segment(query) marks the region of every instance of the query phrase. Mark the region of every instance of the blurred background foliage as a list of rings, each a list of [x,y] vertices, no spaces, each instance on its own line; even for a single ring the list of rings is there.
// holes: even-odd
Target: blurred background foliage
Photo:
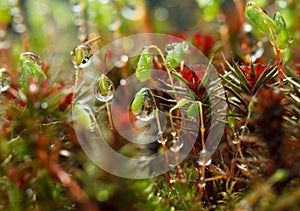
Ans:
[[[284,16],[293,41],[290,46],[290,56],[286,63],[286,71],[290,78],[285,80],[284,90],[289,93],[285,101],[289,115],[285,116],[284,132],[279,134],[284,139],[291,140],[292,153],[281,166],[274,167],[268,174],[262,175],[240,171],[231,177],[224,173],[223,157],[216,156],[210,169],[217,172],[217,176],[224,175],[223,179],[217,180],[207,184],[206,191],[197,192],[195,182],[187,183],[176,183],[171,189],[168,184],[166,175],[147,180],[131,180],[116,177],[100,169],[90,161],[79,145],[72,125],[71,106],[75,72],[69,54],[79,43],[83,43],[100,35],[101,39],[92,45],[94,53],[110,41],[126,36],[141,33],[161,33],[173,35],[189,41],[201,50],[210,58],[214,57],[213,61],[220,74],[230,70],[223,78],[228,92],[236,96],[227,100],[231,105],[227,128],[218,153],[227,148],[229,156],[224,159],[230,159],[232,145],[227,143],[235,129],[249,121],[261,129],[269,130],[264,119],[270,108],[280,112],[283,107],[269,107],[261,101],[255,102],[257,115],[250,120],[248,115],[249,97],[255,94],[243,90],[250,84],[243,84],[243,79],[237,77],[239,71],[250,72],[249,68],[238,69],[235,65],[254,55],[258,62],[274,68],[276,59],[272,46],[265,36],[259,33],[250,34],[244,28],[244,1],[216,0],[212,1],[202,0],[113,0],[0,0],[0,65],[10,76],[10,89],[0,91],[0,210],[172,210],[253,210],[271,210],[298,210],[300,206],[300,197],[299,174],[286,180],[290,171],[281,171],[277,168],[289,168],[300,169],[293,163],[299,161],[299,71],[300,67],[299,52],[300,4],[299,0],[256,1],[272,18],[275,11],[280,11]],[[36,53],[42,61],[41,69],[45,72],[47,79],[25,76],[28,84],[22,89],[19,83],[24,66],[20,63],[20,54],[28,51]],[[186,178],[197,178],[193,163],[182,164]],[[264,49],[258,57],[255,51],[247,52],[243,38],[247,37],[253,48]],[[266,92],[259,97],[280,104],[274,93]],[[271,87],[278,87],[274,75],[261,81]],[[265,151],[256,148],[264,166],[267,158],[263,157]],[[255,154],[248,143],[244,147],[249,155]],[[281,116],[269,116],[270,124]],[[268,139],[254,133],[253,139]],[[262,67],[258,65],[254,69],[258,75]],[[236,164],[230,162],[226,164],[230,168]],[[240,90],[235,87],[241,84],[245,86]],[[289,154],[289,148],[284,148],[283,152]],[[247,99],[242,103],[235,99]],[[0,77],[4,86],[3,73]],[[270,153],[274,152],[274,148],[270,147]],[[282,181],[288,181],[281,186]]]

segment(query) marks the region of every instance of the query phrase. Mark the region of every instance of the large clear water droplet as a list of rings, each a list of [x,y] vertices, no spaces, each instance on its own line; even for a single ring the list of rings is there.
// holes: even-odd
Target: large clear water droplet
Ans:
[[[0,68],[0,91],[3,92],[7,90],[10,86],[10,77],[5,68]]]
[[[182,140],[177,136],[173,139],[172,144],[172,146],[170,148],[171,151],[176,152],[180,151],[180,150],[183,146],[184,144]]]
[[[32,52],[24,52],[22,53],[21,53],[20,57],[26,57],[33,61],[33,62],[41,67],[42,67],[42,59],[36,54]]]
[[[148,89],[145,89],[143,94],[144,98],[143,104],[141,110],[136,116],[136,118],[142,121],[148,121],[154,118],[155,116],[155,105],[153,101],[153,97],[151,93]]]
[[[205,149],[204,149],[200,152],[199,157],[199,158],[198,162],[199,166],[207,166],[211,164],[211,153]]]
[[[108,77],[103,74],[97,79],[97,80],[94,87],[94,91],[96,99],[102,102],[106,102],[110,101],[113,97],[115,90],[114,84],[113,83]]]
[[[90,46],[91,45],[85,44],[80,44],[71,51],[71,59],[73,64],[75,68],[85,68],[89,66],[91,62],[91,58],[93,54],[92,55],[92,50]]]

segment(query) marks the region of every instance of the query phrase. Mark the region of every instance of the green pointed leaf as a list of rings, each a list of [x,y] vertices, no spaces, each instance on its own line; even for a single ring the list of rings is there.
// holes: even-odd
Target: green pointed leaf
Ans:
[[[199,106],[198,102],[191,104],[188,109],[187,112],[189,118],[193,118],[197,116],[198,113],[199,115]]]
[[[278,169],[272,176],[270,179],[270,181],[275,182],[273,183],[278,182],[282,182],[286,180],[288,176],[288,174],[287,170],[283,169]]]
[[[113,89],[114,91],[114,85],[113,83],[106,75],[102,74],[99,79],[98,79],[96,83],[99,83],[97,84],[99,89],[99,90],[101,94],[101,95],[106,97]]]
[[[256,77],[256,74],[255,69],[253,63],[251,63],[250,66],[250,77],[252,78]]]
[[[183,60],[184,62],[184,49],[186,44],[185,42],[181,42],[179,43],[173,43],[173,50],[170,50],[167,55],[166,58],[167,65],[171,66],[173,68],[177,67]]]
[[[88,129],[91,129],[92,127],[92,121],[90,115],[90,114],[87,110],[88,107],[80,102],[79,102],[75,105],[73,113],[75,118],[77,122],[77,123]]]
[[[292,76],[293,80],[294,78],[299,84],[300,82],[300,78],[296,72],[296,71],[291,68],[288,66],[287,65],[287,69],[286,67],[288,73]]]
[[[245,10],[245,14],[247,22],[252,25],[252,27],[256,29],[256,28],[267,34],[271,42],[274,42],[273,35],[273,33],[278,31],[278,28],[274,20],[270,17],[255,3],[251,1],[247,3]]]
[[[145,92],[147,89],[148,88],[143,88],[137,93],[136,93],[135,97],[131,105],[131,109],[133,114],[135,115],[139,114],[142,108],[144,101],[145,96]]]
[[[252,95],[252,93],[249,89],[247,85],[243,83],[240,83],[240,85],[245,94]]]
[[[208,67],[207,67],[203,77],[201,80],[201,82],[198,87],[198,89],[200,89],[204,87],[208,81],[209,78],[212,70],[213,69],[212,67],[212,63],[211,65],[212,60],[210,60]]]
[[[247,105],[247,102],[239,95],[241,94],[239,94],[231,87],[227,85],[224,85],[227,90],[231,93],[237,98],[241,101],[239,102],[245,105]]]
[[[270,69],[269,68],[265,70],[264,71],[260,76],[257,81],[253,88],[253,93],[255,93],[262,84],[271,78],[275,77],[275,76],[277,72],[277,67],[273,67],[273,69],[269,72]]]
[[[179,73],[174,70],[172,71],[172,75],[173,75],[187,86],[189,86],[189,82],[180,75],[180,73]]]
[[[233,83],[225,77],[221,75],[219,75],[221,79],[233,88],[239,92],[241,92],[242,94],[243,90],[241,89],[242,88]]]
[[[241,70],[236,62],[234,62],[234,66],[233,67],[229,64],[230,63],[226,61],[226,63],[235,75],[240,79],[242,83],[247,84],[248,84],[248,80],[246,78],[244,74]]]
[[[136,76],[139,81],[143,82],[149,79],[150,77],[151,72],[150,71],[152,56],[149,52],[147,48],[145,49],[144,49],[140,56],[137,66],[136,72]]]
[[[190,102],[191,101],[185,98],[183,98],[179,100],[175,106],[170,109],[170,113],[172,113],[173,110],[183,107],[184,105]]]
[[[23,90],[25,90],[27,86],[27,82],[30,76],[31,77],[37,77],[43,79],[43,80],[47,78],[46,74],[44,72],[39,65],[35,63],[29,58],[25,56],[20,56],[21,72],[21,86]]]
[[[280,49],[284,49],[284,48],[288,47],[289,43],[289,35],[286,24],[284,17],[278,12],[275,15],[274,19],[275,23],[278,27],[279,30],[278,31],[276,35],[277,35],[276,40],[277,47]]]

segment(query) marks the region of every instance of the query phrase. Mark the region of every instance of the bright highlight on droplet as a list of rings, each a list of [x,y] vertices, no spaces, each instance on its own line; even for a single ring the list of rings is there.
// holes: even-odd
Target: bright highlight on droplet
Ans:
[[[111,100],[112,100],[115,89],[113,82],[106,76],[103,73],[97,80],[95,84],[94,91],[96,99],[102,102],[107,102]]]
[[[24,52],[22,53],[21,53],[20,57],[24,57],[28,58],[36,64],[41,67],[42,67],[42,59],[36,54],[32,52]]]
[[[199,166],[207,166],[211,164],[211,153],[205,149],[203,149],[199,154],[199,158],[198,162]]]
[[[10,86],[10,77],[5,68],[0,68],[0,91],[3,92],[7,90]]]
[[[92,53],[92,49],[91,49],[90,45],[86,44],[81,44],[76,47],[75,47],[73,51],[71,51],[71,59],[73,64],[75,68],[85,68],[89,66],[91,62]]]

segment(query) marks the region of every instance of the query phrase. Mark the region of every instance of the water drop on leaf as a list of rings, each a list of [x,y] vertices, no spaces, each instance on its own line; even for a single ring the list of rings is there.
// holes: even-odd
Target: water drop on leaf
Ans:
[[[198,183],[199,188],[203,191],[205,189],[206,183],[205,179],[202,175],[199,180],[199,185]]]
[[[171,151],[176,152],[180,151],[180,150],[183,146],[184,144],[182,140],[177,136],[173,139],[172,144],[172,145],[170,149]]]
[[[232,138],[232,143],[235,144],[239,144],[240,142],[239,136],[238,133],[234,133],[231,138]]]
[[[25,57],[29,59],[35,64],[36,64],[40,67],[42,67],[42,61],[40,57],[36,54],[32,52],[23,52],[20,56],[20,58]]]
[[[147,48],[145,48],[142,52],[139,59],[137,66],[136,73],[136,78],[141,82],[143,82],[149,79],[151,74],[150,69],[151,65],[152,57]]]
[[[106,102],[110,101],[113,97],[113,95],[115,90],[113,82],[106,76],[103,73],[97,80],[94,87],[94,91],[96,99],[102,102]]]
[[[174,48],[175,47],[171,44],[167,44],[165,47],[165,51],[168,53],[172,51]]]
[[[157,142],[161,144],[165,144],[168,140],[169,139],[165,138],[162,131],[159,131],[157,137]]]
[[[149,89],[145,88],[142,88],[135,96],[135,97],[131,105],[131,108],[134,115],[136,115],[136,118],[142,121],[148,121],[154,118],[155,116],[155,105],[153,101],[153,97]]]
[[[71,56],[72,62],[75,68],[85,68],[89,66],[91,62],[92,53],[92,49],[91,49],[90,45],[86,44],[81,44],[74,48],[75,49],[71,52]]]
[[[5,68],[0,68],[0,92],[3,92],[7,90],[10,86],[10,77]]]
[[[203,165],[207,166],[211,164],[211,153],[205,149],[204,149],[200,152],[199,157],[199,158],[198,162],[199,166],[205,166]]]

